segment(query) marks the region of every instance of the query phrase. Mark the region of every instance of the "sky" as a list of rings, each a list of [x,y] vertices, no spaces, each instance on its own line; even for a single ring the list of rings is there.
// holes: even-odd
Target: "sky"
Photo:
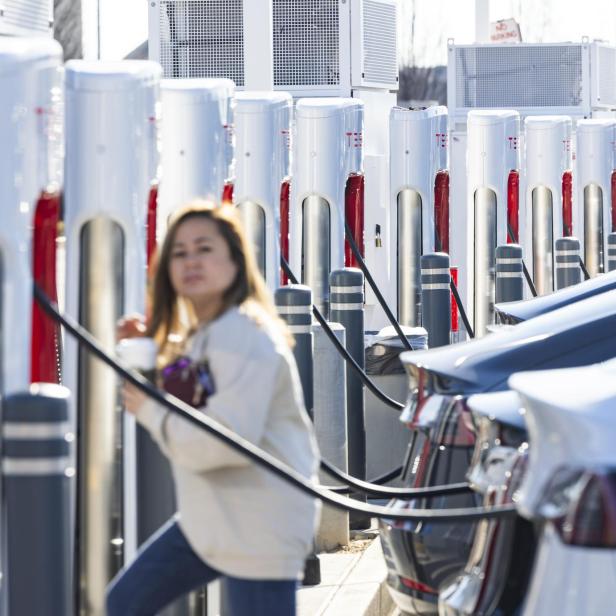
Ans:
[[[490,0],[490,21],[513,17],[520,25],[523,42],[549,42],[580,41],[584,36],[616,43],[616,0]],[[419,66],[446,64],[447,40],[452,38],[458,43],[471,43],[474,39],[474,0],[399,0],[399,46],[401,62],[412,62]],[[97,7],[100,13],[100,50],[102,59],[120,59],[147,39],[149,0],[82,0],[86,22],[85,52],[91,58],[96,58],[96,23]]]

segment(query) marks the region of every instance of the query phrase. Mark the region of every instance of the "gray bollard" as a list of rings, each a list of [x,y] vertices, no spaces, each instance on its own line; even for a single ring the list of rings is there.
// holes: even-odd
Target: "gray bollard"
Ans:
[[[8,593],[8,615],[42,614],[53,616],[64,616],[73,613],[71,586],[71,559],[72,551],[71,522],[72,516],[71,493],[74,488],[74,469],[70,467],[72,437],[68,420],[68,389],[59,385],[47,384],[33,384],[29,391],[6,396],[2,403],[3,459],[6,554],[5,575]]]
[[[348,473],[346,398],[346,364],[319,323],[313,323],[314,355],[319,359],[314,365],[314,423],[321,457],[343,471]],[[316,539],[316,543],[318,551],[328,551],[349,543],[349,513],[324,505],[322,510],[320,523]],[[345,330],[339,323],[328,323],[341,345],[346,346]],[[319,475],[321,483],[327,485],[339,485],[326,473],[321,471]]]
[[[496,303],[523,300],[524,286],[522,256],[522,248],[517,244],[507,244],[496,247],[496,268],[495,299]]]
[[[580,266],[580,243],[578,239],[574,237],[566,237],[555,240],[555,270],[556,274],[555,278],[556,286],[556,290],[565,288],[581,282],[582,274]]]
[[[312,292],[310,288],[304,285],[288,285],[275,290],[275,303],[279,315],[286,323],[294,337],[295,345],[293,350],[303,390],[305,406],[312,420],[313,418],[313,346],[312,323]]]
[[[451,315],[450,268],[450,258],[446,253],[431,253],[422,255],[421,260],[422,325],[428,331],[428,347],[431,348],[450,344]]]
[[[613,232],[608,234],[607,239],[607,248],[606,271],[608,272],[616,270],[616,233]]]
[[[360,269],[347,268],[331,272],[329,279],[330,285],[330,321],[342,324],[346,332],[346,349],[363,370],[365,366],[364,330],[364,296],[363,292],[364,276]],[[364,385],[354,370],[347,369],[346,376],[348,451],[348,467],[350,475],[362,479],[366,479],[366,447]],[[370,518],[365,515],[350,513],[350,527],[357,530],[369,528],[371,523]],[[352,497],[365,503],[366,497],[357,495]]]
[[[286,323],[294,337],[295,341],[293,352],[297,366],[304,396],[305,405],[310,418],[314,420],[313,367],[312,303],[312,292],[309,287],[302,285],[288,285],[275,290],[275,303],[279,315]],[[314,585],[319,584],[321,579],[319,558],[314,551],[306,559],[303,581],[304,585]]]

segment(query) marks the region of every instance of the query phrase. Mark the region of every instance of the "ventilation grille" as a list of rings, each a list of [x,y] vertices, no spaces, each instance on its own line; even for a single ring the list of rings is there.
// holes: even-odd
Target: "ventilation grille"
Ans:
[[[363,0],[363,22],[364,26],[363,39],[363,82],[385,83],[395,85],[397,81],[398,71],[396,40],[396,6],[392,4],[386,4],[372,0]]]
[[[161,0],[160,5],[160,61],[166,78],[192,78],[203,77],[228,78],[233,80],[237,86],[244,86],[244,53],[242,0]]]
[[[616,48],[599,45],[597,48],[597,64],[596,69],[598,86],[596,103],[602,106],[606,105],[611,107],[616,106]]]
[[[40,33],[51,34],[52,2],[49,0],[0,0],[0,6],[3,10],[0,19],[0,34],[15,34]]]
[[[577,107],[584,104],[582,90],[582,49],[581,45],[543,46],[517,45],[513,46],[456,47],[456,108],[483,108],[558,107]]]
[[[339,54],[339,19],[338,0],[273,0],[273,16],[274,86],[279,87],[318,86],[336,86],[340,84]]]

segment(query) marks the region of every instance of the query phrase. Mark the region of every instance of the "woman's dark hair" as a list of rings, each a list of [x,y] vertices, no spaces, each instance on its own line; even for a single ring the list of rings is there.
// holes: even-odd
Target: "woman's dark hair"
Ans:
[[[169,271],[172,249],[179,226],[193,219],[205,219],[215,223],[219,232],[229,247],[231,257],[238,270],[233,282],[223,295],[223,304],[220,315],[232,306],[241,306],[251,301],[272,317],[281,329],[286,340],[292,345],[292,337],[285,324],[277,315],[271,295],[257,266],[251,246],[248,242],[235,208],[230,205],[217,206],[211,202],[201,201],[194,201],[177,211],[172,217],[158,257],[151,290],[151,303],[152,311],[147,334],[157,340],[163,356],[173,336],[184,339],[189,331],[198,324],[190,306],[176,292],[172,285]]]

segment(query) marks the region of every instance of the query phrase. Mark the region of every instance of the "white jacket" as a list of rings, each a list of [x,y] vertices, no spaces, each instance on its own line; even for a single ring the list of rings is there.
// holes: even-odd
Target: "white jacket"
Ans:
[[[194,425],[148,399],[137,411],[137,420],[147,428],[171,462],[175,479],[179,524],[191,547],[209,565],[223,573],[235,577],[253,579],[296,579],[302,572],[304,559],[310,550],[320,510],[317,502],[234,451]],[[189,353],[193,359],[208,359],[216,391],[208,400],[204,413],[260,447],[308,478],[317,479],[318,451],[312,426],[304,407],[302,390],[293,355],[267,315],[260,315],[261,326],[242,308],[231,308],[216,320],[198,330],[189,343]]]

